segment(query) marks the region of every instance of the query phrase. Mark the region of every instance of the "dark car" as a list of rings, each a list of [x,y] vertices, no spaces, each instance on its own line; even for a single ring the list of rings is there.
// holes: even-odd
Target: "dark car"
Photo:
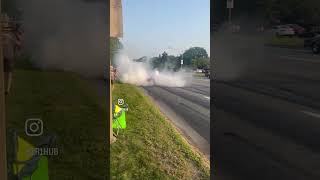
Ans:
[[[313,53],[315,54],[319,54],[320,52],[320,35],[317,35],[312,38],[309,38],[304,41],[304,46],[307,48],[311,48]]]
[[[204,68],[203,71],[203,73],[206,75],[204,76],[210,79],[210,69],[206,68]]]

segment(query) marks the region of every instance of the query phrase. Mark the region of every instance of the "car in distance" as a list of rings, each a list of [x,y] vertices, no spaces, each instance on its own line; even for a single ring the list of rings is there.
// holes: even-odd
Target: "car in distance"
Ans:
[[[276,35],[277,36],[294,36],[295,34],[295,33],[294,29],[286,25],[277,25],[279,26],[274,26],[273,25],[272,30]]]
[[[312,52],[315,54],[319,54],[320,52],[320,34],[317,35],[312,38],[305,39],[304,43],[304,47],[307,48],[311,48]]]

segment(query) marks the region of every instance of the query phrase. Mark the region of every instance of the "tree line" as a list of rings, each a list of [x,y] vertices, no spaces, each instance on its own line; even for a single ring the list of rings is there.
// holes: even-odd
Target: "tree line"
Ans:
[[[188,49],[182,54],[177,56],[170,55],[166,52],[164,52],[160,55],[158,57],[154,57],[150,59],[151,64],[154,69],[163,70],[165,69],[174,71],[178,71],[181,67],[185,68],[194,69],[209,69],[210,67],[210,59],[207,52],[204,48],[200,47],[192,47]],[[183,60],[183,64],[181,64],[181,60]]]
[[[276,19],[282,23],[289,23],[312,24],[320,24],[320,0],[234,0],[234,8],[232,12],[233,17],[241,17],[245,16],[250,17],[257,17],[267,22],[274,22]],[[215,1],[213,8],[213,19],[214,23],[225,22],[228,18],[228,11],[226,7],[226,0],[220,1]]]
[[[165,69],[174,71],[178,71],[181,67],[193,69],[209,69],[210,67],[210,59],[207,52],[204,48],[200,47],[192,47],[188,49],[182,54],[177,56],[171,55],[170,55],[166,52],[164,52],[158,56],[150,58],[149,62],[150,60],[151,65],[154,69],[163,70]],[[109,44],[111,64],[115,66],[114,59],[115,54],[119,52],[123,47],[122,43],[120,42],[118,38],[110,38]],[[146,62],[148,58],[144,56],[142,57],[133,61],[140,62]],[[183,58],[183,65],[181,65],[181,61]]]

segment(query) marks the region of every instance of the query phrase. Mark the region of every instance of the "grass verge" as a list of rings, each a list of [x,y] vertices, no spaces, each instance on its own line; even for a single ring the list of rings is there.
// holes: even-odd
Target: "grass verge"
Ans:
[[[153,104],[150,99],[146,96],[137,87],[130,85],[117,83],[113,92],[113,101],[122,97],[129,106],[129,110],[127,113],[127,129],[120,132],[116,142],[111,145],[111,173],[112,179],[209,179],[210,173],[210,169],[203,158],[190,147],[172,125],[165,118]]]
[[[203,78],[206,77],[204,73],[197,73],[199,72],[195,73],[194,72],[193,77],[199,78]]]
[[[55,180],[71,179],[84,180],[105,179],[107,172],[105,161],[106,153],[105,154],[106,132],[106,104],[101,104],[101,101],[92,92],[87,83],[75,74],[64,72],[50,72],[27,68],[28,69],[17,69],[13,74],[13,81],[12,90],[6,102],[7,108],[7,127],[16,130],[19,136],[23,137],[33,143],[39,140],[35,137],[30,137],[26,136],[24,130],[25,120],[29,118],[41,118],[44,125],[44,135],[52,133],[57,135],[56,147],[59,149],[59,156],[49,156],[49,173],[50,179]]]
[[[283,46],[297,48],[303,48],[304,44],[304,40],[303,38],[295,37],[278,37],[274,36],[276,37],[272,37],[267,44],[269,45],[276,46]]]

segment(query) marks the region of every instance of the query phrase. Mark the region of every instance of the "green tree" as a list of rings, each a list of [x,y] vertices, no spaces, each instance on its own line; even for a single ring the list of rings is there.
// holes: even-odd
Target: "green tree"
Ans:
[[[300,23],[298,22],[307,23],[312,23],[316,24],[320,22],[320,0],[240,0],[234,0],[234,7],[232,11],[233,19],[236,19],[240,17],[247,17],[251,20],[256,18],[259,19],[264,19],[268,21],[279,19],[283,23]],[[216,1],[214,8],[214,23],[224,22],[228,20],[228,11],[226,7],[226,0]]]
[[[165,65],[168,60],[168,54],[165,52],[164,52],[160,55],[158,56],[160,57],[155,57],[151,59],[153,68],[157,68],[157,69],[161,70],[165,68]]]
[[[178,58],[178,57],[170,55],[169,54],[168,59],[166,63],[166,67],[168,70],[172,70],[174,71],[178,70],[180,66],[180,62]]]
[[[196,58],[198,59],[193,59],[192,62],[192,67],[195,69],[209,69],[210,65],[210,59],[208,58]]]
[[[152,59],[151,57],[151,61],[150,59],[152,66],[152,68],[155,69],[159,67],[160,63],[160,57],[153,57]]]
[[[193,59],[202,58],[208,58],[208,56],[207,52],[204,48],[200,47],[193,47],[191,48],[190,48],[183,53],[184,66],[192,66],[192,61]]]

